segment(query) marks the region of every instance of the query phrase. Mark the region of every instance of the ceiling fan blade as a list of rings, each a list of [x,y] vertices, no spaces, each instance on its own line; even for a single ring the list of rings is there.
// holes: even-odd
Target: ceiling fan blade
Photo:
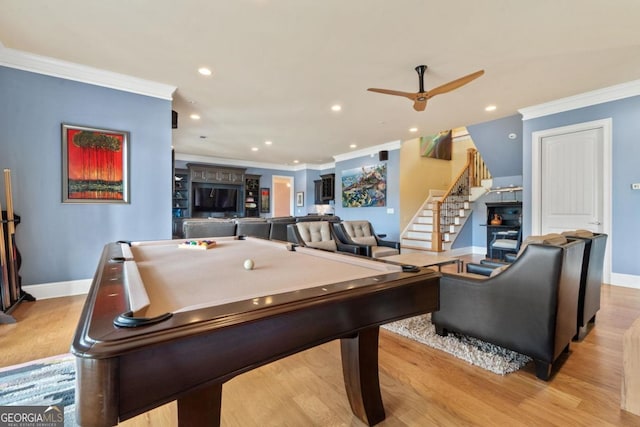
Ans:
[[[427,103],[427,98],[421,98],[415,100],[413,108],[417,111],[424,111],[426,107]]]
[[[485,70],[480,70],[468,75],[452,81],[428,91],[428,97],[430,98],[437,95],[449,92],[462,86],[483,75]]]
[[[383,89],[373,88],[369,88],[366,90],[370,91],[385,94],[405,97],[409,99],[414,100],[415,100],[417,95],[418,94],[399,91]]]

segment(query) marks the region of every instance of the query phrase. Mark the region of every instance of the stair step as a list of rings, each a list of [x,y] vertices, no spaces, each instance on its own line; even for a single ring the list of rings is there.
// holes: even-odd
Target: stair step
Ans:
[[[432,233],[429,231],[430,232],[420,231],[408,231],[404,237],[407,238],[411,239],[424,240],[431,240]]]
[[[412,223],[410,231],[431,232],[433,231],[433,224],[431,223]]]
[[[423,224],[433,224],[433,216],[420,216],[418,217],[417,217],[415,222],[413,223],[416,224],[416,223]]]
[[[401,245],[403,247],[417,248],[424,249],[431,249],[432,245],[432,242],[428,240],[419,240],[408,238],[404,237],[406,238],[402,238]]]
[[[423,209],[421,213],[421,216],[426,217],[433,217],[433,211],[428,209]]]

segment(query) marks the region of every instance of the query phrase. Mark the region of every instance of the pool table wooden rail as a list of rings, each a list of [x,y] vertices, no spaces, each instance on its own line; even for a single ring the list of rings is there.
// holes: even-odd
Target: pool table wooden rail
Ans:
[[[439,306],[439,273],[423,268],[417,273],[396,272],[379,275],[380,281],[369,278],[355,281],[368,283],[348,290],[349,284],[335,284],[334,292],[327,293],[316,289],[277,296],[277,303],[257,308],[251,300],[175,314],[163,323],[133,329],[113,327],[114,316],[128,309],[126,298],[122,294],[122,265],[109,260],[120,255],[115,245],[108,245],[104,251],[73,342],[72,351],[77,357],[76,418],[80,425],[109,426],[177,399],[180,425],[219,425],[222,384],[237,375],[287,356],[335,339],[341,339],[345,385],[354,414],[371,426],[385,418],[379,387],[377,355],[379,325],[403,318],[437,310]]]

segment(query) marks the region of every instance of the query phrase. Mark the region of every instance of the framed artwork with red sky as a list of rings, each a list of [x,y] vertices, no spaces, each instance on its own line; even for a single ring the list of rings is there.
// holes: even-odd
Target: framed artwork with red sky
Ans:
[[[63,180],[62,191],[62,203],[129,203],[128,163],[129,133],[124,131],[107,130],[63,124],[62,129]]]

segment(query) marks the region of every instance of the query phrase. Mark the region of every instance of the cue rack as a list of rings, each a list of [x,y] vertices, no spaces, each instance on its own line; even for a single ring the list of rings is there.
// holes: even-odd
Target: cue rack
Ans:
[[[21,264],[21,258],[15,243],[15,232],[16,226],[20,221],[20,217],[14,214],[11,181],[11,173],[10,169],[4,169],[4,182],[5,186],[6,210],[2,210],[2,225],[0,229],[0,317],[0,324],[14,323],[17,321],[10,314],[22,300],[33,301],[36,299],[22,290],[21,279],[18,272]]]

